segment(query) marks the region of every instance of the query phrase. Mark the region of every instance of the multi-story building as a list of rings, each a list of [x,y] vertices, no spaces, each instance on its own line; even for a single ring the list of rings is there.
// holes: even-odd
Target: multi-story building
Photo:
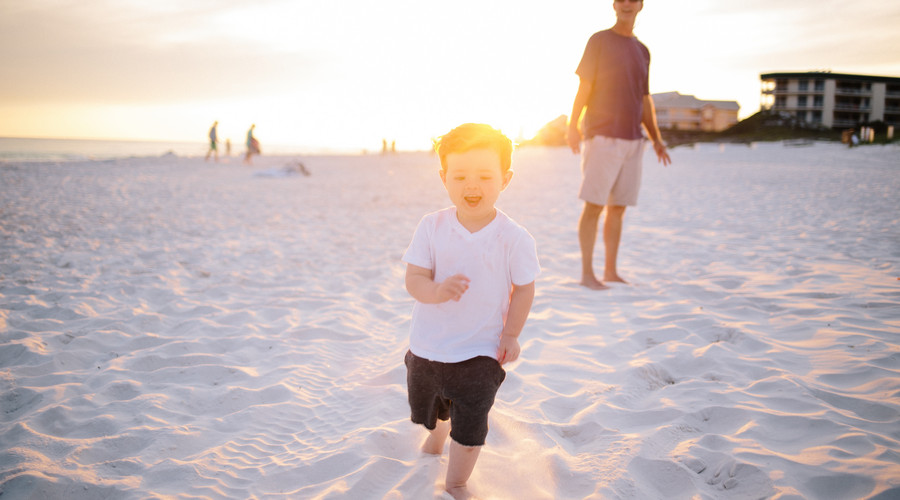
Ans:
[[[657,115],[658,124],[661,129],[719,132],[737,123],[739,107],[737,101],[715,101],[701,100],[692,95],[683,95],[677,92],[667,92],[652,95]]]
[[[894,77],[842,74],[825,72],[770,73],[761,74],[761,109],[785,113],[794,117],[797,121],[827,128],[852,128],[872,122],[883,122],[888,125],[900,126],[900,78]]]

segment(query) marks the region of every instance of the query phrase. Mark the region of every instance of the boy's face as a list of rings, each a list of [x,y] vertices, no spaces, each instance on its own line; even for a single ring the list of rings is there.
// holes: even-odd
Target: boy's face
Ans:
[[[482,148],[459,153],[452,153],[446,156],[446,170],[441,170],[440,175],[452,203],[456,206],[458,218],[463,221],[494,217],[494,205],[500,194],[507,186],[512,176],[512,171],[502,172],[499,155],[493,150]]]

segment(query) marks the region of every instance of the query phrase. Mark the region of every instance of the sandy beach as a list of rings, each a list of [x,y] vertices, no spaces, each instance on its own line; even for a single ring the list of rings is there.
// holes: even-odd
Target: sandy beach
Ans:
[[[0,497],[7,499],[440,499],[446,460],[419,454],[425,431],[409,422],[404,361],[412,302],[404,288],[401,257],[421,216],[450,205],[437,174],[438,159],[426,152],[390,155],[302,157],[310,177],[283,171],[297,157],[258,157],[250,168],[234,157],[219,163],[173,156],[121,160],[0,165]],[[682,147],[672,150],[674,165],[664,168],[647,152],[640,205],[628,211],[619,264],[628,284],[597,293],[578,286],[579,157],[564,149],[523,148],[514,153],[514,179],[497,206],[535,235],[542,266],[531,316],[522,334],[522,358],[510,365],[492,411],[490,434],[469,486],[482,499],[900,499],[900,147],[762,144]]]

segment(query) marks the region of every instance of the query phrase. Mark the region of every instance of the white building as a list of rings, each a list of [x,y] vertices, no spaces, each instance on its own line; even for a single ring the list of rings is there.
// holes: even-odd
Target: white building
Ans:
[[[792,73],[773,73],[761,74],[761,109],[787,113],[793,116],[799,121],[828,128],[853,128],[863,124],[880,121],[896,126],[900,125],[900,78],[894,77],[842,74],[823,72]]]
[[[690,130],[714,132],[721,131],[737,123],[740,106],[736,101],[715,101],[701,100],[692,95],[683,95],[678,92],[667,92],[652,95],[653,100],[657,115],[658,124],[661,129],[682,130]]]

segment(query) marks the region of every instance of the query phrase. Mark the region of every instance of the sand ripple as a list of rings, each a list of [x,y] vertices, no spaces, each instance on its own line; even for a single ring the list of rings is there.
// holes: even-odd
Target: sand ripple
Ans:
[[[420,216],[447,204],[430,155],[306,158],[312,177],[260,178],[243,166],[173,158],[1,167],[0,206],[0,490],[4,498],[434,498],[447,461],[419,455],[423,432],[408,422],[403,357],[412,301],[403,289],[402,253]],[[577,286],[578,159],[564,150],[523,149],[516,156],[517,174],[499,205],[535,235],[544,269],[518,362],[511,366],[491,417],[491,432],[471,484],[484,499],[900,498],[900,218],[898,148],[845,149],[833,144],[798,149],[770,145],[677,149],[667,170],[647,161],[641,207],[629,210],[620,268],[634,284],[595,294]],[[258,168],[277,167],[287,159],[269,157]]]

